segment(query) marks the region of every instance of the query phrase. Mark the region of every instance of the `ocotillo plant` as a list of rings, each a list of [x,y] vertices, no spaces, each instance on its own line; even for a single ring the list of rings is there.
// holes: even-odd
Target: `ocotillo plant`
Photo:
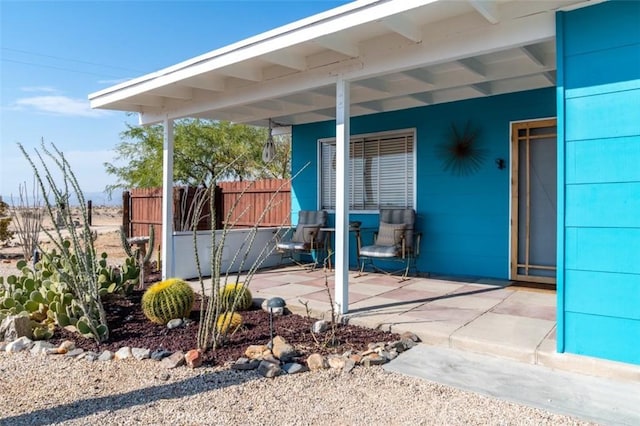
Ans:
[[[19,199],[16,206],[12,196],[12,202],[13,206],[11,213],[17,236],[22,248],[23,254],[25,260],[30,260],[38,246],[39,240],[39,234],[42,228],[43,214],[44,213],[39,194],[34,180],[31,196],[28,194],[26,188],[26,181],[24,185],[19,185]]]
[[[35,149],[41,168],[37,166],[21,144],[17,144],[31,166],[45,204],[45,209],[52,221],[60,219],[68,236],[63,236],[60,227],[54,227],[54,232],[44,231],[60,253],[66,268],[57,270],[61,277],[71,288],[75,301],[82,311],[86,319],[87,330],[86,335],[91,334],[98,343],[108,340],[109,333],[107,323],[106,314],[99,295],[99,285],[96,273],[98,263],[96,257],[92,232],[89,225],[85,199],[79,184],[65,156],[55,145],[51,144],[53,152],[48,150],[43,141],[41,145],[41,150],[61,173],[60,184],[57,183],[44,158],[40,151]],[[82,223],[77,228],[73,219],[71,209],[67,208],[54,212],[54,206],[65,205],[72,191],[80,205],[79,210],[82,217]]]
[[[228,327],[216,327],[220,320],[221,316],[232,316],[239,304],[239,300],[235,300],[228,304],[224,304],[226,309],[222,308],[223,304],[220,299],[221,289],[225,284],[234,284],[240,288],[249,286],[254,275],[274,249],[275,244],[268,244],[261,248],[253,264],[247,264],[250,252],[254,244],[259,225],[267,214],[276,204],[276,196],[282,189],[283,185],[280,186],[267,203],[266,207],[260,214],[259,218],[246,234],[239,248],[233,255],[230,263],[238,272],[222,271],[223,249],[230,230],[241,217],[246,214],[246,210],[234,216],[244,194],[253,187],[254,182],[250,182],[237,198],[229,210],[223,222],[223,228],[217,232],[215,228],[216,207],[214,197],[216,177],[211,183],[205,196],[193,200],[195,204],[192,227],[193,233],[194,251],[201,289],[201,294],[210,293],[209,300],[201,311],[198,335],[198,348],[204,351],[217,348],[223,343],[227,333],[234,331]],[[209,202],[209,215],[211,226],[211,283],[209,288],[205,289],[197,247],[197,224],[205,202]],[[245,271],[243,281],[240,280],[241,271]],[[272,240],[275,241],[275,232]],[[284,220],[280,227],[284,226]],[[230,218],[236,217],[235,221]]]

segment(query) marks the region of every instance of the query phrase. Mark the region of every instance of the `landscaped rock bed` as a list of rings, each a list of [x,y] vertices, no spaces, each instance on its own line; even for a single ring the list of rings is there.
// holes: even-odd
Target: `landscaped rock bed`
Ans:
[[[141,290],[125,296],[110,295],[104,302],[110,328],[109,342],[98,345],[95,341],[62,329],[57,329],[51,340],[35,344],[24,340],[3,346],[6,352],[16,352],[22,345],[24,350],[31,350],[33,354],[49,354],[53,356],[70,356],[87,361],[106,361],[130,358],[142,359],[151,358],[159,361],[163,368],[174,368],[186,363],[192,367],[203,365],[224,366],[239,370],[256,369],[265,377],[325,368],[334,368],[349,371],[357,365],[378,365],[386,362],[414,345],[418,338],[413,334],[401,335],[345,324],[318,323],[315,319],[285,312],[283,316],[274,316],[273,322],[275,338],[272,349],[268,313],[258,307],[241,313],[245,324],[220,347],[202,354],[194,350],[197,346],[197,335],[201,301],[197,300],[190,317],[177,326],[169,327],[152,323],[145,317],[140,308]]]

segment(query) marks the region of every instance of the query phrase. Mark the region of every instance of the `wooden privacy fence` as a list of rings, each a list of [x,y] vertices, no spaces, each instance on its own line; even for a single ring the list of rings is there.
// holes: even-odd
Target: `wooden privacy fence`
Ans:
[[[291,190],[289,179],[271,179],[258,181],[224,182],[219,183],[215,191],[216,229],[221,228],[229,213],[233,209],[228,222],[236,227],[251,227],[257,223],[259,227],[279,226],[290,223]],[[149,225],[153,226],[158,243],[162,230],[162,188],[141,188],[123,192],[123,228],[128,237],[149,236]],[[174,204],[173,230],[189,231],[194,209],[194,198],[203,196],[204,190],[191,187],[176,187],[173,192]],[[198,223],[198,230],[210,230],[209,202],[205,200],[203,210]]]

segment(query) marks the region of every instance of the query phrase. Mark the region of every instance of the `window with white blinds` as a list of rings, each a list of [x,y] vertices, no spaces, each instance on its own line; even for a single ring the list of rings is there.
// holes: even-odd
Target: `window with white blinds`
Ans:
[[[413,207],[414,191],[414,130],[409,131],[389,132],[364,136],[352,136],[350,143],[350,158],[349,162],[350,180],[350,210],[376,210],[387,207]],[[336,146],[335,139],[320,140],[320,203],[322,209],[335,210],[336,188]]]

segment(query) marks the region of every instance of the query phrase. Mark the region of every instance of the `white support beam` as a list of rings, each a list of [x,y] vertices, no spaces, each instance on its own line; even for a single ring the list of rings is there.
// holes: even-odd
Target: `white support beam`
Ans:
[[[432,104],[434,100],[433,99],[433,95],[430,93],[424,92],[422,93],[418,93],[410,95],[410,97],[418,101],[428,105]]]
[[[351,58],[355,58],[359,56],[359,49],[357,44],[350,43],[343,39],[333,35],[327,35],[315,40],[316,43],[325,48],[339,53]]]
[[[379,92],[386,93],[390,93],[388,82],[380,78],[372,78],[368,79],[360,80],[353,83],[360,86],[368,88]]]
[[[304,106],[314,106],[313,96],[309,93],[296,93],[281,98],[280,100],[294,104]]]
[[[247,66],[246,65],[241,67],[237,66],[229,67],[219,70],[219,73],[227,76],[249,81],[258,82],[263,80],[262,70],[260,68]]]
[[[359,103],[358,102],[357,106],[376,112],[381,112],[385,110],[384,107],[384,103],[381,101],[375,100],[377,101],[370,101]]]
[[[479,83],[470,85],[470,87],[479,93],[485,96],[488,96],[492,94],[492,90],[490,81],[485,83]]]
[[[557,72],[555,71],[547,71],[549,72],[544,72],[543,75],[551,84],[555,86],[557,81]]]
[[[173,169],[174,141],[173,120],[165,116],[164,123],[163,160],[163,177],[162,220],[162,238],[161,242],[162,262],[162,280],[173,277],[175,269],[175,262],[173,248]]]
[[[134,102],[137,105],[144,107],[160,108],[164,106],[166,102],[165,98],[161,96],[154,95],[148,94],[141,94],[143,95],[136,96]]]
[[[408,70],[403,72],[403,74],[417,81],[431,85],[435,85],[434,78],[433,74],[428,71],[424,69],[416,68],[418,69],[414,69]]]
[[[535,46],[521,46],[520,51],[524,53],[532,62],[539,66],[544,67],[545,65],[543,57],[541,53],[537,50]]]
[[[468,0],[471,6],[491,24],[496,24],[500,22],[500,16],[498,11],[497,2],[494,0]]]
[[[465,68],[470,71],[482,77],[486,77],[486,73],[485,66],[481,62],[474,58],[467,58],[456,61]]]
[[[193,97],[193,89],[189,87],[179,86],[173,83],[173,85],[162,87],[154,90],[150,93],[153,95],[176,99],[183,100],[191,100]]]
[[[274,64],[283,66],[294,70],[303,71],[307,69],[307,65],[305,56],[299,55],[295,55],[291,53],[285,53],[281,51],[273,52],[265,55],[261,58],[267,62]]]
[[[422,33],[419,27],[402,15],[396,14],[383,19],[382,22],[387,28],[396,33],[411,41],[418,43],[422,41]]]
[[[226,77],[222,76],[218,76],[211,74],[208,74],[191,77],[185,80],[180,84],[197,89],[219,92],[221,92],[225,90],[226,85],[225,81]]]
[[[339,78],[336,84],[336,199],[335,222],[335,302],[334,311],[339,314],[346,314],[348,310],[349,247],[349,184],[350,180],[349,171],[350,143],[350,86],[348,81]]]
[[[335,107],[330,107],[332,108],[314,109],[309,112],[311,112],[319,116],[326,117],[324,118],[331,119],[335,119]]]

